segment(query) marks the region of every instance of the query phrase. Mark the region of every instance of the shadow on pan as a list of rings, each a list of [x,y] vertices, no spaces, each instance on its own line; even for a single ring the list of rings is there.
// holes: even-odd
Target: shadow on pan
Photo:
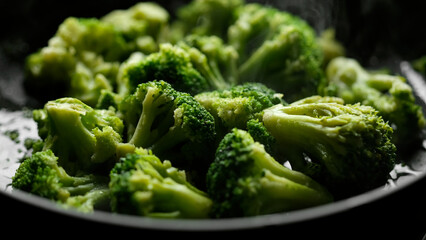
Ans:
[[[273,233],[280,237],[307,239],[326,237],[330,239],[343,239],[354,236],[369,239],[375,237],[386,239],[421,239],[426,232],[426,224],[423,220],[426,213],[426,179],[422,175],[409,180],[393,191],[373,191],[326,206],[300,211],[290,215],[282,214],[245,219],[201,221],[168,221],[116,216],[102,213],[87,216],[59,210],[43,199],[22,194],[0,194],[0,203],[11,210],[2,217],[8,229],[48,231],[42,229],[48,228],[66,231],[71,235],[80,236],[83,232],[90,231],[97,234],[121,232],[132,233],[147,233],[181,235],[186,236],[190,233],[228,234],[235,233],[239,234],[266,233]],[[307,20],[319,32],[330,27],[336,28],[337,37],[346,47],[348,56],[356,58],[367,67],[387,67],[399,73],[405,73],[401,63],[410,61],[426,54],[426,36],[423,12],[426,7],[425,2],[419,1],[376,0],[354,1],[277,0],[260,2],[273,5],[296,14]],[[23,86],[23,64],[25,56],[43,46],[55,32],[59,24],[68,16],[89,17],[99,17],[117,8],[127,8],[138,2],[129,0],[117,1],[110,0],[98,1],[52,1],[24,0],[26,1],[1,1],[0,6],[0,21],[2,32],[0,36],[0,107],[18,111],[24,107],[38,107],[41,103],[27,95]],[[426,162],[424,155],[414,154],[409,156],[419,169],[423,169]],[[170,11],[189,1],[158,1]],[[415,89],[426,94],[426,88]],[[37,224],[43,218],[43,224]],[[69,231],[71,227],[77,231]]]

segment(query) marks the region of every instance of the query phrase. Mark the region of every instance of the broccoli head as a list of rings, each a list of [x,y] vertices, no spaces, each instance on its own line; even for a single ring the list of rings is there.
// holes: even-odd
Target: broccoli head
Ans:
[[[411,87],[403,77],[380,73],[372,73],[365,70],[356,60],[343,57],[338,57],[331,61],[326,70],[328,82],[327,86],[322,91],[323,95],[334,96],[340,97],[348,104],[360,103],[366,105],[374,107],[386,122],[387,120],[394,129],[394,133],[393,140],[400,151],[414,144],[420,138],[419,134],[425,126],[426,121],[421,106],[417,104]]]
[[[238,8],[244,4],[244,0],[195,0],[178,9],[176,13],[177,17],[173,27],[181,32],[178,36],[193,34],[204,36],[209,36],[214,35],[226,40],[228,28],[234,21],[234,15]]]
[[[378,114],[374,108],[358,104],[352,105],[345,105],[337,102],[316,100],[318,102],[291,104],[287,106],[277,105],[263,111],[262,121],[265,127],[275,139],[279,153],[289,161],[293,169],[307,174],[325,186],[337,198],[352,196],[385,185],[395,164],[396,148],[392,141],[393,129]]]
[[[273,90],[260,83],[245,83],[243,84],[234,86],[224,90],[217,90],[208,92],[204,92],[196,95],[195,99],[211,113],[215,117],[217,128],[218,130],[226,132],[235,127],[245,130],[248,120],[256,118],[261,111],[276,104],[285,103],[282,98],[282,94],[277,93]]]
[[[228,36],[229,44],[235,48],[239,55],[239,82],[260,82],[279,92],[285,93],[285,99],[290,102],[317,93],[318,87],[324,84],[324,76],[321,68],[322,58],[321,50],[316,40],[316,35],[312,27],[303,20],[296,16],[286,12],[270,7],[253,3],[245,5],[238,10],[236,22],[229,27]]]
[[[226,43],[220,38],[216,36],[210,36],[188,35],[181,41],[177,43],[177,45],[187,50],[191,57],[192,64],[206,79],[210,85],[211,89],[218,90],[223,90],[237,83],[238,75],[238,54],[234,48]]]
[[[34,110],[33,117],[38,125],[39,135],[44,141],[44,150],[51,149],[59,159],[59,164],[72,174],[78,171],[91,171],[105,169],[109,169],[114,164],[117,159],[116,152],[117,147],[122,143],[122,134],[124,127],[122,120],[116,116],[114,109],[104,110],[94,109],[75,98],[61,98],[46,103],[43,109]]]
[[[115,10],[107,14],[100,19],[102,22],[111,24],[120,35],[122,35],[126,42],[126,46],[133,51],[139,51],[148,54],[157,51],[159,42],[163,42],[164,34],[167,29],[168,23],[170,17],[168,12],[160,5],[154,2],[140,2],[127,9]]]
[[[212,202],[206,194],[189,183],[186,179],[185,172],[172,166],[170,161],[166,160],[162,161],[150,151],[142,148],[137,148],[133,154],[129,154],[125,157],[121,158],[111,171],[109,186],[111,190],[111,208],[113,212],[151,217],[170,218],[208,218]]]
[[[97,205],[103,201],[108,202],[109,198],[108,181],[107,177],[90,174],[85,174],[74,176],[69,175],[58,163],[58,159],[53,152],[50,150],[40,151],[35,153],[30,157],[26,159],[21,163],[12,179],[12,187],[32,194],[58,202],[62,206],[85,212],[92,212]]]
[[[160,50],[145,57],[139,62],[136,64],[132,64],[126,68],[121,84],[125,86],[120,86],[124,95],[133,93],[140,83],[158,80],[162,80],[171,84],[176,90],[188,93],[192,95],[210,89],[210,85],[202,74],[195,69],[191,61],[191,56],[187,51],[180,47],[172,45],[168,43],[160,44]]]
[[[140,84],[134,94],[130,95],[123,100],[119,107],[120,111],[123,115],[125,124],[127,128],[127,135],[129,143],[133,144],[137,147],[142,147],[152,150],[154,154],[163,159],[170,159],[175,164],[178,159],[185,159],[184,162],[189,162],[189,159],[202,159],[206,157],[208,145],[214,141],[215,137],[215,125],[213,116],[189,94],[177,91],[168,83],[164,81],[153,81]]]
[[[249,133],[235,128],[223,138],[219,145],[214,162],[210,166],[207,176],[207,192],[213,201],[212,214],[213,217],[238,217],[251,216],[289,211],[330,203],[333,199],[326,189],[309,177],[301,173],[290,169],[282,165],[266,152],[262,144],[255,142]]]

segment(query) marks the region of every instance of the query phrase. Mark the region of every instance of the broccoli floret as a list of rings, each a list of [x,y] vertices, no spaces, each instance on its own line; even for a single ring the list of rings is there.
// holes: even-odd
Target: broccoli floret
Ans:
[[[186,179],[185,172],[172,166],[170,161],[166,160],[162,161],[149,150],[138,148],[133,154],[129,154],[118,162],[111,171],[109,186],[111,190],[111,208],[113,212],[151,217],[170,218],[208,218],[212,202],[206,194],[189,183]]]
[[[30,94],[34,95],[43,100],[66,96],[77,97],[84,101],[91,106],[95,105],[101,89],[113,89],[116,85],[115,80],[121,59],[126,57],[129,53],[125,42],[121,35],[117,33],[112,25],[100,21],[94,18],[81,18],[69,17],[60,25],[55,35],[49,40],[48,45],[44,47],[39,51],[30,55],[27,59],[25,68],[26,72],[25,82],[26,88]],[[41,91],[43,95],[39,94]]]
[[[331,61],[326,70],[328,82],[327,86],[320,92],[324,95],[335,96],[344,99],[345,103],[351,104],[358,103],[374,107],[379,113],[394,129],[393,141],[400,151],[415,144],[420,137],[419,135],[425,126],[426,121],[421,106],[417,104],[411,87],[403,77],[379,73],[372,73],[367,71],[354,59],[342,57],[338,57]]]
[[[38,123],[39,135],[44,141],[44,150],[51,149],[59,159],[59,164],[72,174],[78,171],[101,171],[101,169],[110,169],[116,160],[116,149],[122,142],[122,134],[124,127],[122,120],[115,115],[115,111],[111,109],[107,110],[94,109],[75,98],[61,98],[46,103],[43,109],[34,110],[34,120]]]
[[[207,192],[213,201],[212,214],[213,217],[236,217],[251,216],[288,211],[329,203],[333,199],[326,189],[309,177],[299,172],[289,169],[282,165],[267,153],[262,144],[255,142],[249,133],[243,130],[234,129],[224,137],[217,150],[215,160],[211,165],[207,174]]]
[[[58,159],[50,149],[44,151],[36,152],[30,157],[26,159],[21,163],[12,179],[12,187],[33,194],[58,202],[60,205],[86,212],[92,212],[97,205],[102,201],[108,202],[109,196],[108,184],[109,178],[91,174],[86,174],[73,176],[69,175],[58,163]],[[77,204],[78,201],[82,204]]]
[[[289,161],[293,169],[305,173],[325,186],[336,198],[342,198],[362,193],[385,185],[389,177],[389,173],[395,167],[396,148],[392,141],[393,129],[380,117],[375,109],[369,106],[364,106],[359,104],[351,105],[328,101],[317,100],[317,102],[292,104],[287,106],[277,105],[263,111],[262,121],[265,127],[275,139],[279,153]]]
[[[174,90],[171,85],[164,81],[153,81],[140,84],[135,93],[124,99],[119,108],[124,117],[124,121],[126,125],[128,142],[138,147],[142,147],[152,150],[154,154],[163,159],[170,159],[176,166],[183,167],[177,163],[178,159],[182,159],[184,165],[190,168],[195,166],[187,166],[192,159],[197,160],[192,163],[196,165],[203,164],[201,159],[209,158],[209,143],[213,142],[215,138],[215,125],[213,116],[189,94]]]
[[[116,31],[122,35],[126,42],[126,45],[133,51],[140,51],[146,54],[152,53],[158,50],[158,44],[164,40],[165,36],[163,36],[167,30],[168,22],[170,17],[168,12],[160,5],[154,2],[140,2],[127,9],[114,10],[101,18],[102,22],[108,23],[115,27]]]
[[[220,38],[216,36],[207,36],[189,35],[177,44],[188,51],[191,57],[192,62],[194,66],[206,79],[210,83],[211,89],[220,90],[225,89],[237,83],[238,75],[238,54],[234,48],[226,43]]]
[[[202,36],[209,36],[214,35],[226,40],[228,28],[233,22],[235,13],[238,8],[244,4],[244,0],[192,0],[189,4],[185,5],[178,9],[176,13],[177,17],[173,27],[179,29],[180,33],[179,36],[183,36],[191,34],[194,34]]]
[[[218,131],[227,133],[231,128],[235,128],[245,129],[248,120],[257,118],[257,116],[262,110],[280,103],[285,103],[282,97],[282,94],[277,93],[273,90],[260,83],[245,83],[240,85],[236,85],[227,89],[200,93],[195,96],[195,99],[203,106],[214,116]]]
[[[341,57],[346,55],[346,50],[342,43],[337,40],[335,34],[335,29],[331,28],[328,28],[321,32],[320,36],[316,38],[319,45],[323,54],[323,58],[322,67],[325,68],[331,60],[337,57]]]
[[[316,36],[314,30],[305,21],[294,15],[271,7],[253,3],[245,5],[239,9],[235,23],[229,27],[229,44],[235,48],[239,54],[239,82],[260,82],[279,92],[285,93],[285,99],[289,102],[303,98],[317,93],[318,87],[324,84],[324,78],[321,66],[322,60],[321,50],[316,41]]]
[[[167,43],[160,45],[160,50],[143,58],[138,64],[133,64],[126,69],[123,78],[124,80],[121,84],[125,85],[121,87],[126,94],[131,94],[135,91],[139,84],[151,81],[160,80],[166,81],[172,85],[174,89],[193,95],[210,89],[210,85],[200,72],[195,69],[192,63],[190,54],[185,50],[180,47]]]

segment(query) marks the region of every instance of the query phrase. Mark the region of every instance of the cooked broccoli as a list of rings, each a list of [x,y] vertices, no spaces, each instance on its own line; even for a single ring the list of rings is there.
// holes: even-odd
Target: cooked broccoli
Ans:
[[[91,212],[100,204],[104,201],[108,202],[109,199],[108,178],[106,177],[90,174],[86,174],[73,176],[69,175],[58,163],[58,159],[50,149],[44,151],[36,152],[30,157],[26,159],[21,163],[12,179],[12,188],[24,191],[58,202],[62,206],[79,210],[85,212]]]
[[[174,23],[173,28],[179,30],[179,37],[192,34],[203,36],[209,36],[214,35],[226,40],[227,36],[228,27],[233,23],[236,10],[244,4],[244,0],[194,0],[178,9],[176,13],[177,19]]]
[[[340,57],[331,61],[326,70],[328,82],[327,86],[320,92],[324,95],[341,97],[347,104],[359,103],[374,107],[379,113],[394,129],[393,141],[400,150],[413,145],[419,139],[419,135],[424,127],[426,122],[421,106],[417,104],[411,87],[403,77],[386,74],[375,74],[367,71],[355,60],[350,58]]]
[[[158,44],[164,41],[165,36],[163,36],[167,30],[170,16],[168,12],[160,5],[154,2],[140,2],[127,9],[114,10],[101,18],[102,22],[108,23],[114,26],[117,32],[121,34],[125,40],[127,45],[133,52],[138,51],[148,54],[158,51]]]
[[[190,54],[192,63],[197,70],[206,78],[210,85],[211,89],[218,90],[223,90],[237,83],[238,75],[238,54],[232,46],[228,45],[220,38],[216,36],[206,36],[190,35],[185,37],[182,41],[178,42],[178,45],[187,50]]]
[[[106,169],[116,162],[116,149],[122,142],[122,134],[124,126],[122,120],[118,117],[112,109],[106,110],[94,109],[74,98],[61,98],[46,103],[43,109],[34,110],[34,120],[37,122],[40,136],[44,141],[44,150],[51,149],[59,159],[59,164],[72,174],[78,171],[92,171]]]
[[[207,174],[207,192],[213,201],[212,214],[213,217],[240,217],[274,213],[294,210],[328,203],[332,201],[332,196],[319,184],[309,177],[299,172],[289,169],[282,165],[267,153],[262,144],[255,142],[249,133],[243,130],[234,129],[224,137],[217,150],[215,160],[211,165]]]
[[[124,94],[131,94],[135,91],[139,84],[151,81],[160,80],[166,81],[172,85],[174,89],[193,95],[210,89],[210,85],[202,74],[195,69],[192,63],[190,54],[182,48],[168,43],[160,44],[160,51],[149,55],[144,58],[137,64],[132,64],[126,69],[123,78],[122,87]]]
[[[118,162],[111,171],[110,177],[111,201],[111,208],[113,212],[151,217],[170,218],[208,218],[212,202],[206,194],[189,183],[186,179],[185,172],[172,166],[170,161],[166,160],[162,161],[149,150],[138,148],[133,154],[129,154]]]
[[[331,60],[337,57],[341,57],[346,55],[346,49],[338,39],[336,39],[335,32],[336,34],[335,29],[331,28],[328,28],[321,32],[320,36],[316,38],[319,45],[323,54],[323,56],[322,67],[325,68]]]
[[[260,83],[245,83],[240,85],[236,85],[227,89],[200,93],[195,96],[195,99],[203,106],[214,116],[218,131],[227,132],[234,127],[236,128],[245,129],[248,120],[256,118],[261,111],[276,104],[285,103],[282,98],[282,94],[277,93],[273,90]]]
[[[391,141],[393,130],[378,114],[376,110],[371,107],[358,104],[352,105],[347,105],[327,100],[323,101],[317,99],[317,102],[292,104],[285,106],[279,104],[263,111],[262,122],[268,131],[275,139],[279,153],[289,161],[293,169],[305,173],[325,186],[337,198],[352,196],[385,185],[389,177],[389,173],[395,167],[396,147]]]
[[[285,99],[290,102],[317,93],[318,88],[324,81],[323,73],[321,68],[322,58],[321,50],[317,43],[315,33],[311,26],[298,17],[289,13],[274,8],[259,4],[251,3],[239,8],[235,23],[229,27],[228,38],[230,45],[235,47],[239,55],[239,82],[260,82],[279,92],[285,93]]]
[[[60,25],[55,35],[49,40],[48,45],[44,47],[39,51],[30,55],[27,59],[25,68],[26,72],[25,83],[29,93],[43,99],[49,99],[67,96],[79,98],[93,107],[96,103],[101,89],[113,89],[116,85],[115,80],[121,59],[127,56],[129,52],[121,35],[117,33],[112,25],[100,21],[94,18],[79,18],[69,17]],[[43,91],[43,96],[38,94]]]
[[[215,125],[213,116],[203,107],[189,94],[177,91],[168,83],[164,81],[152,81],[146,83],[140,84],[134,94],[130,95],[123,100],[119,107],[120,111],[123,115],[127,130],[127,134],[128,142],[138,147],[150,149],[155,154],[161,158],[171,160],[176,167],[178,159],[185,159],[185,167],[193,159],[197,160],[193,164],[202,164],[201,159],[208,157],[208,153],[209,143],[213,142],[215,138]]]

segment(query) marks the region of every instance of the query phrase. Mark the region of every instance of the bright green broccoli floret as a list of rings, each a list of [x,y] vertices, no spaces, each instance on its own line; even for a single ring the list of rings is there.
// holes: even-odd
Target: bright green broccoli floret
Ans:
[[[310,176],[325,186],[338,198],[352,196],[379,187],[384,186],[389,178],[390,171],[395,167],[396,146],[391,142],[393,130],[378,114],[376,110],[369,106],[357,105],[347,105],[327,100],[323,101],[317,100],[317,102],[292,104],[286,106],[278,105],[264,110],[262,120],[263,124],[275,139],[279,153],[289,161],[293,169],[300,171]]]
[[[205,150],[215,137],[215,130],[214,119],[210,113],[203,107],[189,94],[174,90],[171,85],[164,81],[153,81],[140,84],[135,93],[124,99],[119,108],[123,115],[127,129],[128,141],[138,147],[146,148],[151,150],[158,156],[163,159],[171,159],[175,165],[178,159],[188,159],[184,161],[194,158],[204,158]]]
[[[195,99],[211,113],[215,118],[218,129],[222,129],[226,132],[235,127],[241,129],[245,129],[248,120],[256,118],[261,111],[276,104],[283,103],[282,94],[278,94],[273,90],[260,83],[246,83],[241,85],[237,85],[224,90],[219,90],[201,93],[196,95]]]
[[[242,130],[234,129],[227,134],[221,142],[217,150],[215,160],[211,165],[207,174],[207,192],[213,201],[212,217],[236,217],[251,216],[289,211],[328,203],[332,201],[332,196],[319,184],[307,176],[299,172],[289,169],[282,165],[267,153],[262,144],[255,142],[248,132]]]
[[[124,78],[126,80],[121,84],[125,85],[126,94],[131,94],[135,91],[139,84],[151,81],[160,80],[166,81],[172,85],[174,89],[191,94],[196,94],[210,89],[210,85],[200,72],[195,69],[191,61],[191,56],[187,51],[180,47],[166,43],[160,45],[160,50],[143,58],[138,64],[133,64],[127,68]]]
[[[366,71],[356,60],[348,58],[340,57],[331,61],[326,70],[328,85],[321,91],[325,95],[341,97],[347,104],[359,103],[374,107],[379,113],[394,129],[393,141],[401,151],[406,147],[411,146],[419,139],[419,135],[421,131],[425,126],[426,121],[421,106],[417,104],[411,87],[403,77],[386,74],[377,74]]]
[[[177,15],[177,19],[173,27],[178,29],[181,32],[179,36],[194,34],[202,36],[209,36],[214,35],[226,40],[227,36],[228,27],[233,23],[235,11],[244,4],[244,0],[195,0],[178,9],[176,13]]]
[[[211,89],[218,90],[223,90],[237,83],[238,75],[238,54],[232,46],[228,45],[220,38],[216,36],[209,36],[187,35],[184,40],[179,42],[178,45],[188,51],[191,57],[192,62],[194,66],[206,79],[209,82]]]
[[[113,25],[118,33],[122,35],[126,42],[126,45],[133,51],[140,51],[147,54],[158,51],[158,44],[163,41],[164,35],[167,28],[170,16],[168,12],[160,5],[154,2],[140,2],[127,9],[121,10],[115,10],[102,17],[100,21]]]
[[[31,157],[24,160],[16,171],[12,179],[12,188],[24,191],[58,202],[61,206],[69,207],[86,212],[92,212],[97,205],[103,201],[108,202],[109,197],[108,182],[108,178],[100,176],[89,174],[74,176],[69,175],[62,167],[58,165],[58,159],[51,150],[47,150],[34,153]],[[82,204],[77,204],[78,201]]]
[[[129,154],[120,160],[111,171],[110,177],[111,201],[111,208],[113,212],[151,217],[170,218],[208,218],[212,202],[206,194],[189,183],[186,179],[185,172],[172,166],[170,161],[166,160],[162,161],[149,150],[138,148],[133,154]]]
[[[229,27],[228,37],[230,45],[235,47],[239,55],[239,82],[260,82],[279,92],[285,93],[285,99],[290,102],[316,93],[319,86],[323,84],[324,78],[323,73],[321,68],[322,58],[321,50],[316,41],[316,35],[311,26],[301,19],[294,15],[277,9],[259,4],[247,4],[239,9],[235,23]]]
[[[62,98],[45,103],[44,109],[34,110],[34,119],[38,125],[40,137],[44,140],[44,150],[51,149],[59,159],[59,164],[71,173],[79,171],[90,171],[103,168],[108,169],[116,160],[116,149],[122,142],[122,134],[124,126],[122,120],[116,116],[115,111],[94,109],[74,98]]]

